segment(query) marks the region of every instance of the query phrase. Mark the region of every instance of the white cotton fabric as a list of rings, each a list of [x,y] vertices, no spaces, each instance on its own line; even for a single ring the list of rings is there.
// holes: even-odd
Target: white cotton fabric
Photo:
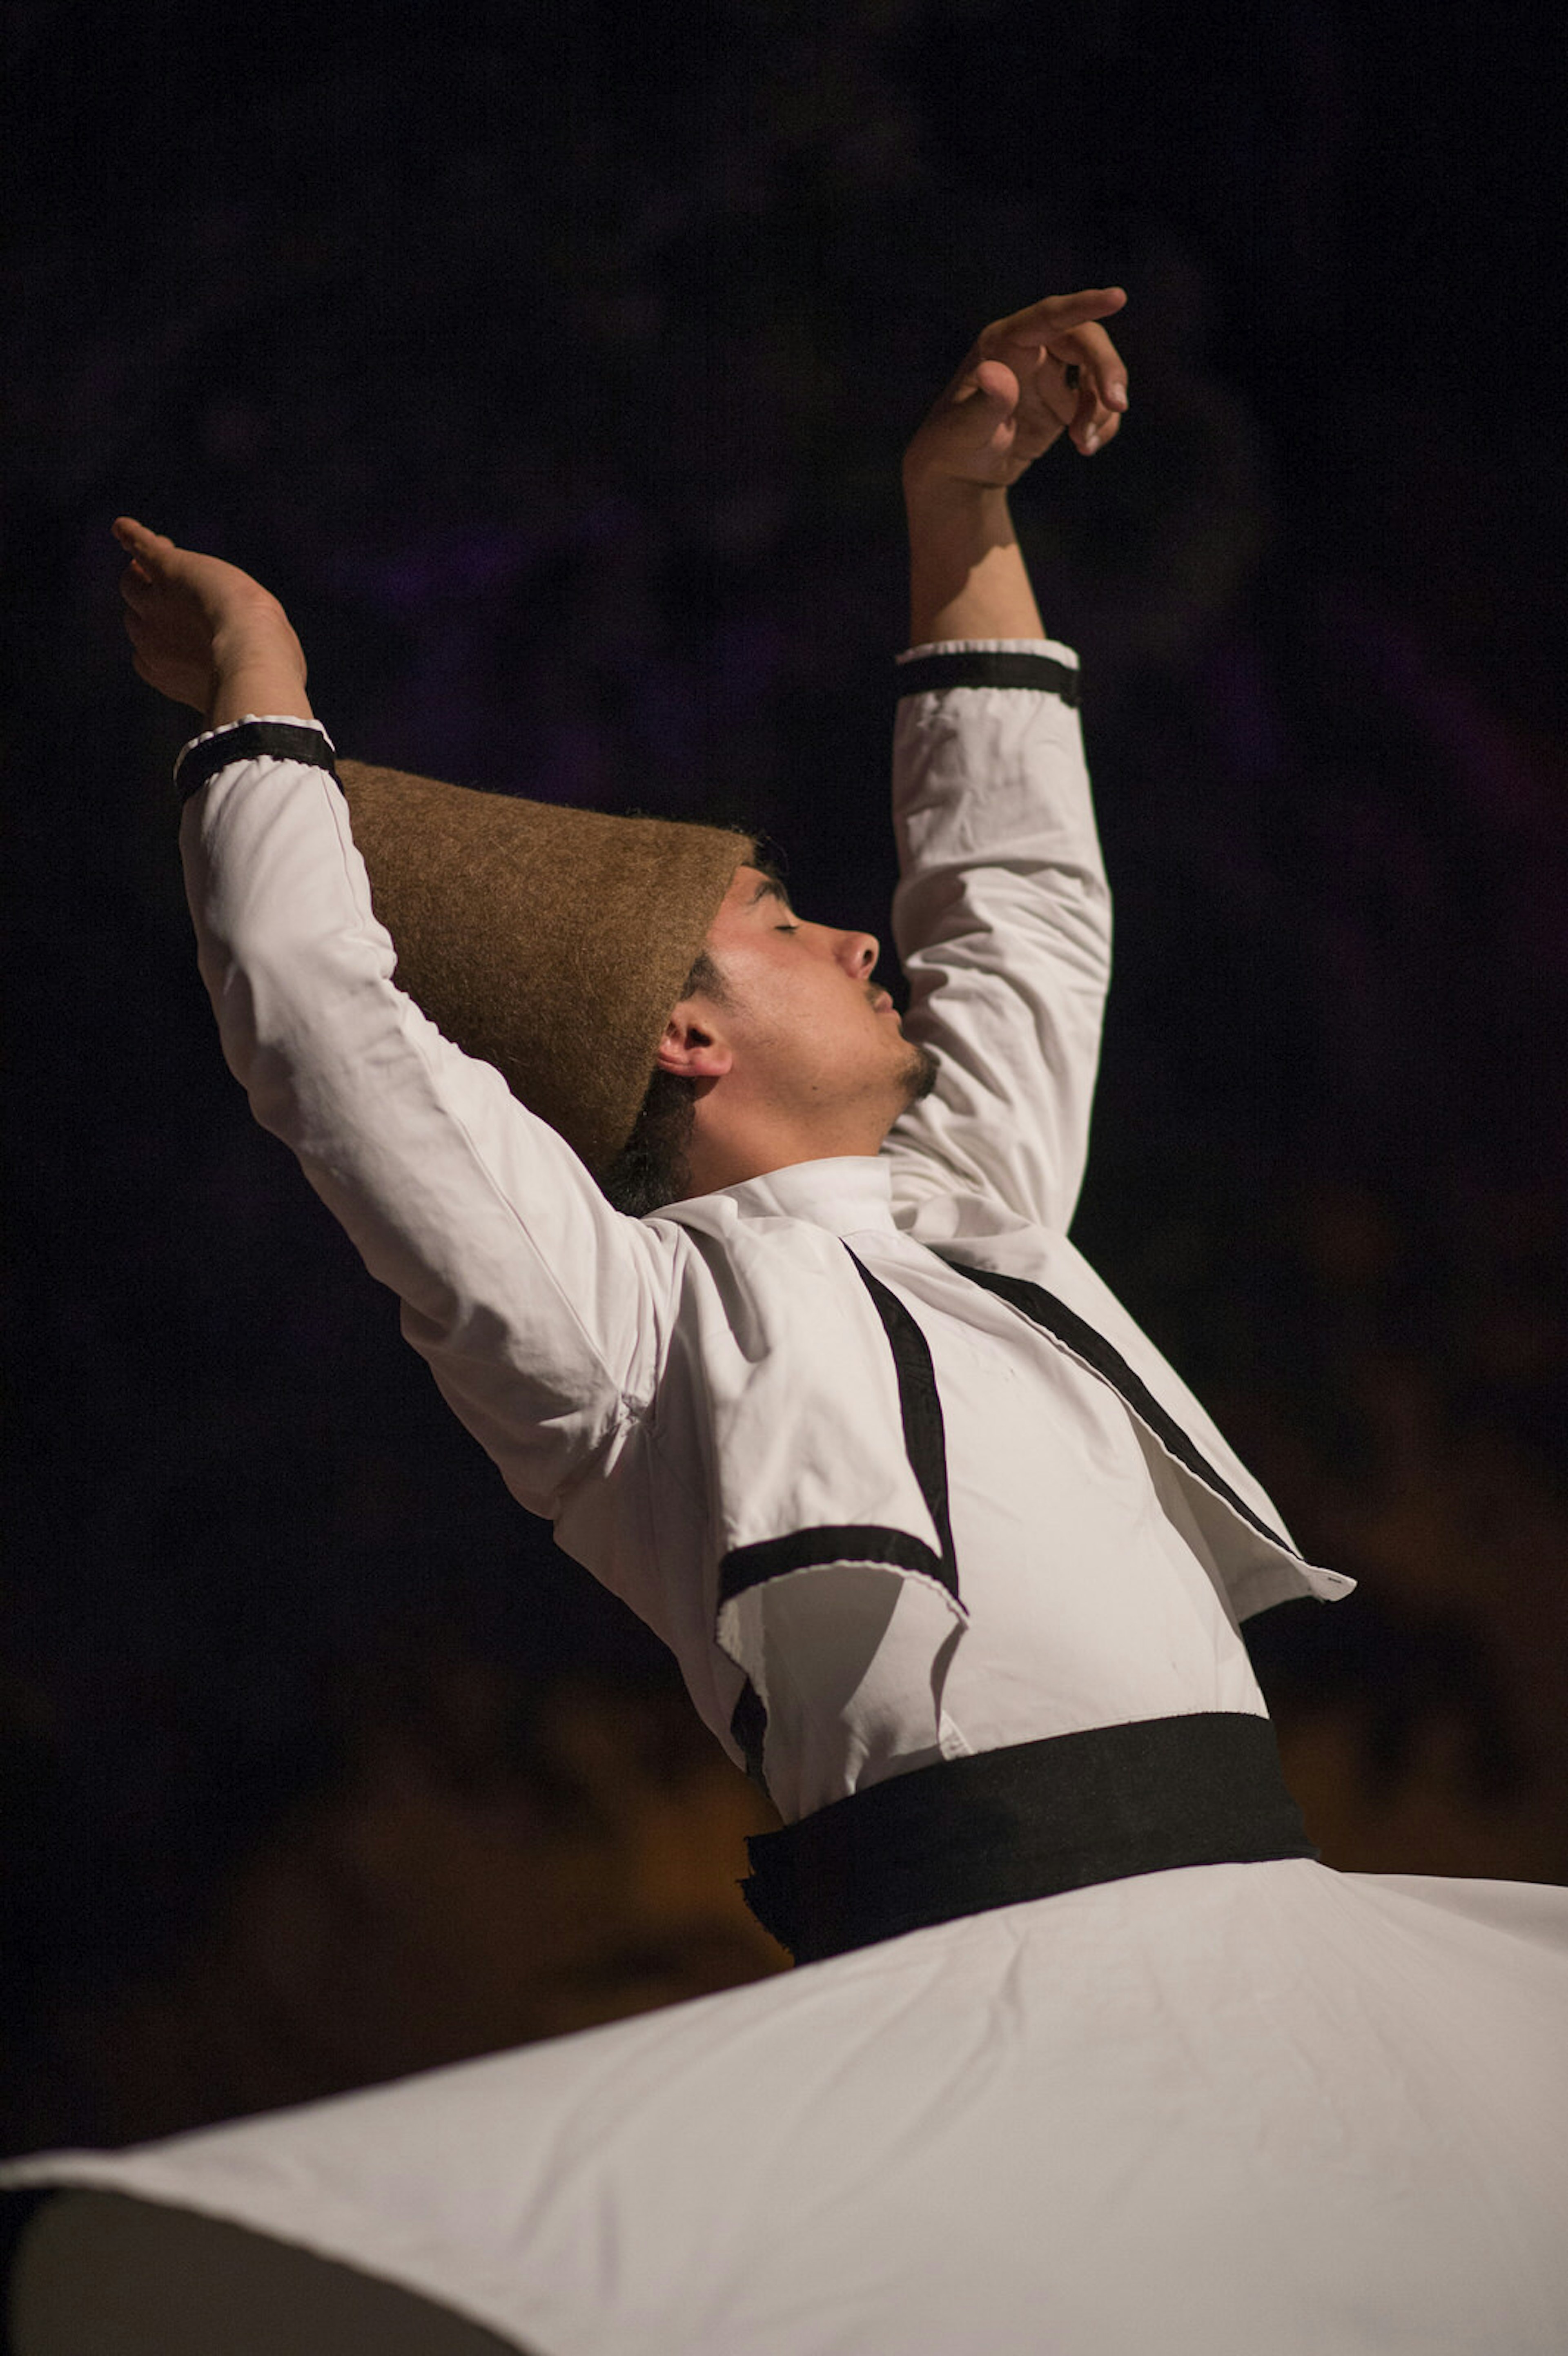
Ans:
[[[666,1637],[720,1741],[747,1675],[767,1707],[766,1774],[786,1817],[944,1757],[1146,1717],[1263,1709],[1238,1623],[1265,1602],[1349,1585],[1299,1560],[1268,1497],[1064,1235],[1082,1174],[1109,953],[1109,914],[1074,715],[1050,691],[972,686],[904,699],[895,748],[899,945],[942,1079],[875,1160],[807,1163],[635,1223],[613,1215],[567,1149],[400,997],[336,789],[297,762],[237,761],[195,798],[183,837],[202,961],[231,1066],[381,1279],[400,1293],[405,1332],[520,1499]],[[1568,2334],[1568,1892],[1518,1885],[1347,1875],[1295,1859],[1157,1873],[957,1921],[656,2016],[123,2155],[55,2154],[6,2170],[5,2181],[96,2186],[238,2223],[413,2291],[536,2356],[1560,2356]],[[957,1597],[919,1570],[829,1558],[719,1601],[725,1555],[820,1526],[878,1525],[933,1547],[938,1537],[907,1454],[891,1352],[851,1252],[913,1317],[930,1350],[945,1426]],[[1104,1379],[955,1263],[1041,1284],[1111,1343],[1271,1537],[1173,1458]]]
[[[1163,1872],[979,1915],[633,2021],[124,2155],[76,2154],[8,2173],[112,2189],[240,2222],[416,2291],[539,2356],[1560,2356],[1568,2321],[1563,2037],[1568,1961],[1562,1893],[1517,1886],[1336,1875],[1307,1860]]]
[[[846,1242],[858,1259],[912,1309],[931,1352],[945,1428],[950,1510],[963,1612],[931,1581],[844,1566],[777,1579],[745,1598],[736,1639],[768,1708],[767,1771],[770,1791],[786,1820],[931,1761],[1131,1719],[1222,1709],[1266,1714],[1219,1565],[1234,1515],[1179,1470],[1112,1388],[1022,1315],[897,1228],[891,1201],[896,1164],[889,1159],[815,1162],[729,1191],[741,1219],[805,1221]]]

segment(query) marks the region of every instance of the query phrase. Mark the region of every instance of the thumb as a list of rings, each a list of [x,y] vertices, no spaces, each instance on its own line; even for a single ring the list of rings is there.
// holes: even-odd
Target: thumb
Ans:
[[[1002,362],[987,359],[979,361],[959,385],[955,399],[974,408],[976,418],[984,413],[991,425],[1010,414],[1019,401],[1019,378]]]
[[[1019,403],[1019,380],[1005,364],[987,359],[978,362],[960,375],[951,391],[944,408],[939,406],[937,416],[950,436],[951,447],[979,451],[1006,437]]]

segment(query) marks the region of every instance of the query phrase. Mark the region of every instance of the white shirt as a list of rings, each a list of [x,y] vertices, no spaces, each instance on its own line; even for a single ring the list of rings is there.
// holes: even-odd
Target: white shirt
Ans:
[[[881,1158],[805,1164],[634,1222],[613,1211],[563,1140],[516,1101],[496,1070],[462,1054],[400,991],[341,794],[319,768],[280,757],[237,758],[192,798],[182,831],[188,895],[225,1052],[262,1123],[285,1140],[376,1275],[401,1296],[403,1331],[522,1504],[554,1519],[560,1542],[631,1604],[675,1650],[699,1712],[735,1758],[732,1718],[748,1681],[767,1711],[766,1778],[786,1817],[927,1759],[1126,1719],[1262,1704],[1235,1631],[1238,1617],[1289,1593],[1339,1594],[1351,1582],[1300,1563],[1273,1507],[1192,1397],[1066,1239],[1083,1166],[1110,956],[1110,913],[1076,714],[1060,692],[1075,659],[1051,642],[935,648],[952,676],[1002,654],[1027,683],[923,686],[900,701],[893,772],[901,873],[893,922],[912,1001],[905,1030],[936,1053],[937,1087],[897,1124]],[[948,1564],[904,1424],[900,1376],[856,1258],[903,1304],[931,1352],[944,1418],[955,1545]],[[944,1257],[1041,1286],[1118,1353],[1147,1396],[1138,1421],[1082,1355],[946,1264]],[[1200,1453],[1176,1467],[1148,1416]]]
[[[931,1349],[945,1426],[953,1540],[966,1621],[956,1626],[943,1594],[923,1580],[891,1581],[880,1569],[777,1580],[761,1589],[769,1790],[788,1820],[888,1775],[951,1757],[1099,1725],[1197,1711],[1266,1712],[1197,1507],[1166,1454],[1111,1388],[1029,1323],[894,1226],[890,1162],[846,1158],[799,1165],[727,1191],[742,1215],[799,1218],[842,1237],[862,1263],[910,1302]]]

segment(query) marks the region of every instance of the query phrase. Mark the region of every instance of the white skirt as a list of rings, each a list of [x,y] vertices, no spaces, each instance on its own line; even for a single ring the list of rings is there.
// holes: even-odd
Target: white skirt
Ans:
[[[116,2154],[55,2154],[0,2171],[5,2183],[95,2187],[240,2225],[410,2291],[533,2356],[1562,2356],[1568,2344],[1568,1890],[1537,1885],[1338,1874],[1308,1860],[1161,1871],[970,1917],[677,2008],[369,2091]],[[318,2356],[304,2320],[274,2344],[288,2356]],[[162,2347],[197,2349],[171,2322]],[[347,2327],[319,2356],[347,2356]],[[64,2356],[96,2356],[90,2333]]]

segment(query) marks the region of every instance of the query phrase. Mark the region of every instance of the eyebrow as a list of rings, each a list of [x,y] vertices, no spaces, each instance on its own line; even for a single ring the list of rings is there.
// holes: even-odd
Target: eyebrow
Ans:
[[[764,874],[747,905],[753,907],[757,905],[765,898],[771,897],[788,906],[789,903],[788,892],[780,878]]]

